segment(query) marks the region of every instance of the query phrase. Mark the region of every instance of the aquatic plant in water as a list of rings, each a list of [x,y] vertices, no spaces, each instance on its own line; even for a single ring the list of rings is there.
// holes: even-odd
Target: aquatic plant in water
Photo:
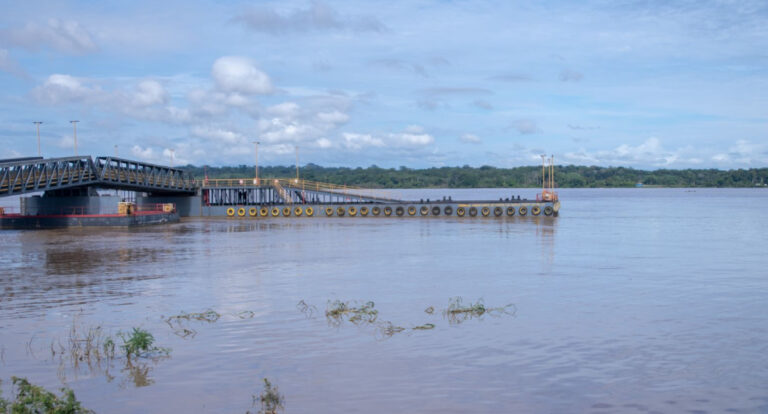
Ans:
[[[174,334],[183,338],[195,338],[197,331],[188,326],[184,326],[184,322],[197,321],[211,323],[217,322],[223,315],[220,313],[212,309],[207,309],[206,311],[200,312],[187,313],[185,312],[165,318],[165,322],[174,330]],[[232,315],[240,319],[252,319],[256,314],[255,312],[248,310],[244,310],[240,312]]]
[[[260,405],[259,414],[275,414],[279,411],[284,410],[284,396],[280,394],[277,386],[273,386],[267,378],[264,378],[264,389],[259,396],[253,395],[253,406]],[[246,414],[250,414],[249,410]]]
[[[299,311],[305,315],[307,319],[309,319],[313,318],[316,313],[318,313],[318,312],[317,308],[313,305],[311,305],[307,304],[304,300],[300,300],[297,304],[296,306]]]
[[[62,395],[59,396],[39,386],[33,385],[25,378],[14,377],[12,379],[15,392],[14,400],[8,401],[0,398],[0,412],[20,413],[73,414],[80,414],[93,413],[93,411],[83,408],[72,390],[67,388],[61,388]]]
[[[132,356],[137,357],[148,356],[154,353],[164,354],[166,355],[170,353],[170,348],[163,348],[154,346],[154,335],[143,329],[134,327],[130,334],[120,332],[118,335],[123,341],[123,345],[121,347],[125,353],[126,356],[129,360]]]
[[[339,300],[332,301],[334,302],[329,301],[325,314],[327,319],[334,325],[339,325],[346,316],[348,321],[357,324],[371,324],[375,322],[378,316],[378,310],[374,309],[375,305],[373,301],[369,301],[358,307],[353,306],[348,302],[343,302]]]
[[[390,337],[397,333],[404,331],[406,329],[403,327],[392,324],[392,322],[388,321],[386,322],[385,322],[380,325],[380,329],[382,333],[385,337]]]
[[[183,320],[189,321],[192,320],[202,321],[212,323],[217,321],[223,315],[211,309],[205,310],[207,311],[196,313],[187,313],[183,312],[177,315],[171,316],[166,319],[167,323],[177,322],[177,323]]]
[[[514,314],[516,310],[514,304],[509,304],[504,306],[489,308],[485,306],[482,298],[478,299],[475,303],[464,304],[462,297],[454,297],[449,300],[449,306],[442,312],[448,319],[450,323],[460,323],[474,317],[481,317],[486,314]]]
[[[81,365],[86,365],[90,370],[101,369],[103,363],[108,364],[114,357],[115,344],[110,336],[106,335],[100,326],[83,326],[79,324],[77,318],[75,318],[67,336],[66,340],[56,339],[52,340],[50,344],[51,359],[54,360],[58,359],[60,366],[60,374],[62,374],[66,365],[70,365],[73,369],[78,370]]]

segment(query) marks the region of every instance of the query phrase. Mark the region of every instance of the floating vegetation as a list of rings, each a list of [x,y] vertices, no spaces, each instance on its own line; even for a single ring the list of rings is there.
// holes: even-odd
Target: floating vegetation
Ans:
[[[377,321],[379,311],[374,309],[375,305],[373,301],[369,301],[361,306],[357,307],[350,305],[350,302],[343,302],[339,300],[329,301],[325,314],[329,322],[338,326],[346,317],[349,322],[356,324],[371,324]]]
[[[427,323],[425,324],[413,327],[412,329],[415,330],[430,330],[435,328],[435,325],[431,323]]]
[[[33,385],[25,378],[13,377],[12,379],[15,394],[13,400],[9,401],[0,398],[0,412],[5,413],[35,413],[58,414],[78,414],[93,413],[93,411],[83,408],[72,390],[67,388],[61,388],[62,395],[59,396],[39,386]]]
[[[386,337],[390,337],[397,333],[399,333],[405,330],[406,328],[399,326],[394,325],[390,322],[388,321],[383,323],[379,326],[382,334]]]
[[[251,319],[255,316],[255,312],[249,310],[245,310],[240,312],[236,315],[241,319]]]
[[[175,322],[178,323],[181,321],[189,321],[194,320],[207,322],[212,323],[218,321],[222,315],[211,309],[205,311],[200,313],[185,313],[183,312],[178,315],[171,316],[166,319],[167,323],[171,324]]]
[[[224,315],[212,309],[208,309],[203,312],[193,313],[180,312],[180,314],[171,316],[164,319],[167,324],[171,327],[176,335],[183,338],[193,338],[197,335],[197,331],[189,326],[185,326],[185,323],[193,321],[205,322],[210,323],[214,323],[221,319]],[[238,313],[230,315],[242,319],[251,319],[255,317],[256,313],[249,310],[245,310]]]
[[[425,309],[425,313],[429,314],[433,314],[435,310],[433,306],[430,306]]]
[[[130,360],[132,356],[134,357],[149,357],[158,355],[158,354],[167,356],[170,352],[170,348],[163,348],[154,346],[154,335],[143,329],[134,327],[130,333],[118,333],[118,335],[123,341],[123,345],[120,346],[124,350],[126,357]]]
[[[276,414],[280,411],[284,411],[284,396],[280,394],[277,386],[273,386],[267,378],[264,378],[264,389],[259,396],[253,395],[253,404],[254,408],[258,404],[260,407],[259,414]],[[250,414],[249,410],[246,414]]]
[[[316,313],[318,313],[318,312],[317,308],[313,305],[311,305],[307,304],[304,300],[302,300],[298,302],[296,306],[299,311],[305,315],[307,319],[309,319],[313,318]]]
[[[489,308],[485,306],[482,297],[477,302],[464,305],[462,297],[455,297],[450,299],[448,308],[443,311],[443,313],[448,319],[450,323],[460,323],[475,317],[481,317],[486,314],[494,314],[498,315],[503,314],[514,314],[516,311],[514,304],[509,304],[505,306]]]

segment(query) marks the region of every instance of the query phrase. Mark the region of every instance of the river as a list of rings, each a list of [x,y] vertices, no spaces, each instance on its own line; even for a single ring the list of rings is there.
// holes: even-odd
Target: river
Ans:
[[[279,388],[287,413],[461,413],[768,412],[768,398],[768,191],[761,189],[561,189],[562,210],[558,218],[391,218],[187,219],[180,224],[136,229],[0,231],[0,386],[6,399],[11,395],[10,376],[21,376],[50,390],[70,386],[84,406],[101,413],[246,412],[263,389],[263,377]],[[96,330],[122,344],[117,335],[138,327],[152,333],[158,346],[171,348],[167,356],[157,352],[147,357],[73,361],[68,346],[73,326],[80,333]],[[401,191],[408,198],[496,199],[514,194],[533,197],[535,189],[430,190]],[[334,319],[325,315],[336,299],[358,309],[371,301],[376,312],[356,319],[351,312]],[[464,305],[482,302],[488,313],[446,313],[458,296]],[[215,321],[173,318],[210,309],[219,315]]]

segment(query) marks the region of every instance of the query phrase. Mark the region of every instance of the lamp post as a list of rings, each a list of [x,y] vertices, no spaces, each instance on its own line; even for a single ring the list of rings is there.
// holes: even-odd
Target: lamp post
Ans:
[[[175,150],[174,149],[170,149],[170,167],[173,168],[174,158],[174,154]]]
[[[254,181],[255,185],[259,186],[259,176],[258,171],[259,173],[258,166],[258,145],[261,143],[257,141],[253,141],[253,143],[255,147],[255,172]]]
[[[41,156],[41,150],[40,131],[40,124],[44,123],[41,121],[35,121],[32,123],[36,124],[37,134],[38,155],[40,158]]]
[[[295,148],[296,166],[296,181],[294,182],[298,183],[299,181],[299,167],[298,150],[299,148],[296,144]]]
[[[74,134],[73,133],[74,139],[74,155],[77,156],[77,131],[76,126],[79,121],[77,120],[73,120],[69,121],[73,124],[73,128]]]

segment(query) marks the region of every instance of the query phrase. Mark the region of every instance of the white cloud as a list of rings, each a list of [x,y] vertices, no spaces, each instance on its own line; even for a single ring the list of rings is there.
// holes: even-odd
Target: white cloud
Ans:
[[[434,137],[427,133],[413,132],[405,131],[407,132],[391,134],[389,136],[396,146],[425,146],[434,143]]]
[[[333,145],[332,141],[326,138],[321,138],[317,140],[316,139],[315,143],[318,148],[325,149],[331,148]]]
[[[345,148],[353,150],[359,150],[368,147],[384,147],[384,143],[382,139],[373,137],[371,134],[345,133],[341,134],[343,139],[342,144]]]
[[[299,105],[294,102],[285,102],[280,104],[274,105],[267,108],[266,112],[271,115],[289,118],[295,118],[298,114],[300,109]]]
[[[464,143],[479,144],[483,141],[477,135],[468,133],[466,134],[465,134],[460,137],[460,141]]]
[[[327,147],[327,142],[318,140],[327,139],[327,135],[349,120],[349,116],[341,110],[342,105],[332,100],[321,99],[316,101],[306,100],[307,107],[301,106],[295,102],[285,102],[268,107],[264,112],[269,116],[261,118],[257,123],[259,131],[259,139],[273,144],[286,143],[297,143],[311,141],[315,143],[321,142],[320,147]],[[328,106],[338,106],[340,109],[333,109]]]
[[[520,119],[513,122],[513,128],[517,130],[519,133],[524,135],[529,134],[534,134],[540,132],[540,130],[535,120],[527,119]]]
[[[131,149],[131,153],[133,156],[146,161],[151,160],[155,160],[155,153],[153,149],[149,147],[144,148],[138,145],[134,145]]]
[[[74,148],[74,135],[64,135],[59,138],[59,139],[55,144],[57,147],[71,150],[72,149]]]
[[[403,132],[378,135],[346,132],[342,134],[342,138],[341,147],[351,150],[361,150],[369,147],[380,148],[385,147],[390,149],[413,148],[424,147],[434,143],[434,137],[423,130],[422,126],[413,125],[406,128]]]
[[[610,150],[602,150],[591,152],[582,149],[578,151],[565,153],[563,159],[567,162],[576,164],[589,165],[637,166],[642,167],[669,167],[675,165],[689,165],[698,164],[702,161],[697,155],[697,150],[689,147],[679,148],[675,150],[668,150],[663,147],[660,140],[655,137],[650,137],[640,144],[635,146],[623,144]]]
[[[7,29],[0,31],[0,40],[7,44],[32,50],[47,47],[63,52],[73,54],[83,54],[93,52],[98,49],[90,33],[76,21],[63,21],[52,17],[44,26],[31,21],[22,28]]]
[[[16,75],[25,75],[24,71],[14,59],[12,59],[7,49],[0,49],[0,71],[2,71]]]
[[[34,98],[40,102],[50,104],[56,104],[75,101],[94,101],[100,99],[104,92],[97,86],[88,85],[88,80],[74,77],[69,75],[61,74],[53,74],[48,77],[44,84],[33,89],[32,94]]]
[[[194,126],[191,130],[192,135],[210,140],[215,143],[236,144],[247,144],[246,138],[243,134],[226,128],[205,126]]]
[[[328,112],[321,112],[316,115],[317,119],[322,122],[333,124],[341,124],[346,123],[349,119],[349,115],[336,110]]]
[[[217,85],[222,91],[238,93],[246,95],[259,94],[269,94],[274,90],[270,79],[268,75],[257,68],[251,60],[247,58],[238,56],[226,56],[220,58],[215,61],[212,69],[212,75]]]
[[[306,9],[299,9],[286,13],[279,13],[275,10],[264,8],[254,8],[238,15],[233,20],[241,23],[251,30],[276,35],[316,31],[336,30],[343,31],[364,32],[368,31],[379,32],[385,31],[386,27],[376,18],[369,16],[343,16],[330,6],[320,2],[314,2]]]
[[[715,154],[710,158],[717,163],[735,163],[745,165],[763,165],[768,162],[768,146],[764,144],[755,144],[749,141],[743,140],[737,140],[735,144],[729,147],[727,152],[723,152]]]
[[[138,84],[131,100],[134,105],[139,106],[149,106],[161,104],[166,104],[168,101],[168,94],[162,84],[153,80],[144,80]]]

